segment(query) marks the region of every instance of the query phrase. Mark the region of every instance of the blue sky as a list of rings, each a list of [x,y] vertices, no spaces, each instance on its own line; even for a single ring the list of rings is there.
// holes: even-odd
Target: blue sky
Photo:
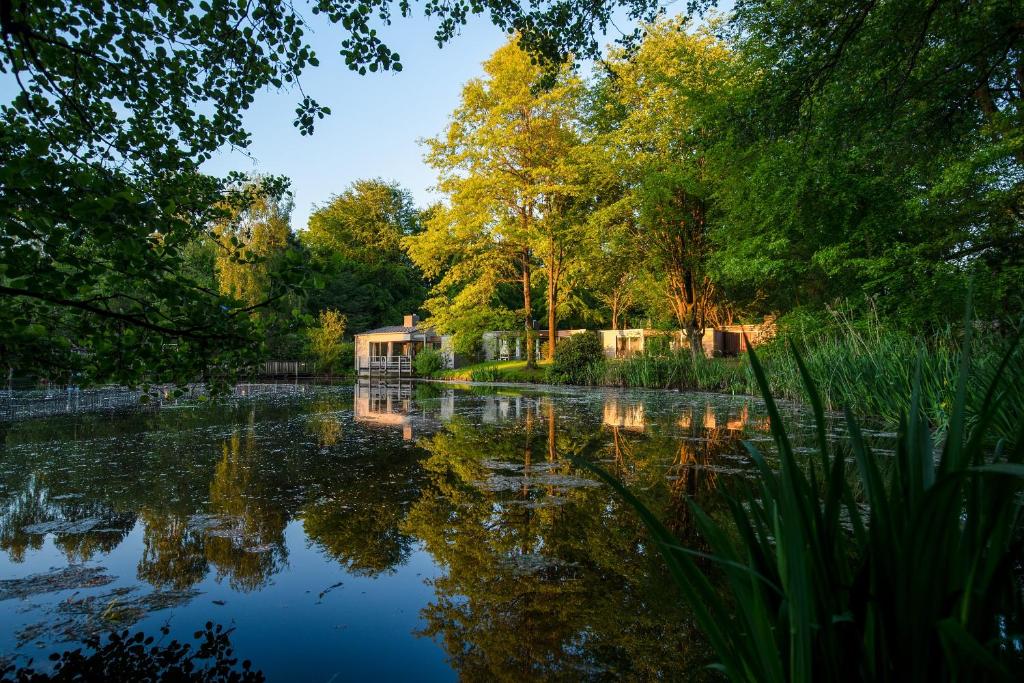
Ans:
[[[232,170],[289,176],[295,200],[292,229],[304,229],[315,204],[325,204],[331,196],[344,190],[353,180],[375,176],[395,180],[410,190],[421,207],[436,197],[430,191],[435,175],[422,161],[423,150],[417,140],[441,133],[451,112],[458,104],[462,84],[481,73],[480,64],[505,41],[505,36],[485,19],[474,19],[454,41],[439,49],[433,39],[434,28],[424,17],[397,18],[383,38],[401,57],[404,71],[359,75],[348,70],[338,52],[344,31],[312,16],[314,33],[310,38],[321,65],[306,72],[301,82],[304,92],[332,110],[332,114],[319,122],[313,136],[302,136],[292,125],[295,107],[301,96],[297,91],[269,91],[259,94],[245,117],[245,125],[252,135],[252,143],[245,153],[224,149],[203,167],[210,173],[222,174]]]

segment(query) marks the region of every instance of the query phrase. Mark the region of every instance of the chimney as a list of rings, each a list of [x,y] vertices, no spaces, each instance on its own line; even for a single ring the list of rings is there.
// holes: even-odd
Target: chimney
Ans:
[[[414,327],[418,324],[419,320],[418,315],[414,314],[404,315],[403,327]]]

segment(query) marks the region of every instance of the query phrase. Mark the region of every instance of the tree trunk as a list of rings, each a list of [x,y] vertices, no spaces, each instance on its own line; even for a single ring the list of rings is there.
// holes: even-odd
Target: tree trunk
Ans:
[[[557,335],[556,306],[557,296],[557,286],[556,281],[557,275],[552,275],[549,270],[548,287],[548,345],[547,356],[548,360],[553,360],[554,358]]]
[[[548,252],[546,262],[547,278],[548,282],[547,295],[548,319],[548,345],[547,356],[548,360],[553,360],[557,341],[557,308],[559,281],[563,254],[560,248],[556,247],[554,235],[549,233],[548,240]]]
[[[524,305],[527,367],[532,369],[536,367],[536,360],[535,341],[533,331],[531,292],[531,277],[529,259],[529,251],[525,250],[521,255],[522,279]]]

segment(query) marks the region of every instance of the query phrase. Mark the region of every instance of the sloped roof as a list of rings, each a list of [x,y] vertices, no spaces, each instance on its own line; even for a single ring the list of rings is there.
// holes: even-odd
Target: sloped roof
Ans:
[[[428,336],[437,336],[436,332],[431,328],[421,329],[414,326],[386,326],[359,333],[355,336],[375,334],[392,334],[403,333],[408,334],[417,333],[424,334]]]
[[[410,333],[418,331],[415,327],[405,326],[386,326],[366,331],[360,334],[396,333]]]

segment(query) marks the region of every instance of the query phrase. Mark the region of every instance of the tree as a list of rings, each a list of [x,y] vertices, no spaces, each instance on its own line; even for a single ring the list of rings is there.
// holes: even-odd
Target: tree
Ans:
[[[646,38],[634,56],[622,53],[613,56],[591,106],[600,108],[590,116],[601,126],[589,142],[592,164],[613,177],[595,179],[599,186],[619,186],[619,192],[605,195],[612,205],[603,207],[604,216],[627,234],[645,271],[656,274],[675,324],[686,333],[695,353],[699,351],[704,329],[717,312],[716,292],[709,273],[711,205],[718,179],[709,172],[707,156],[717,138],[709,118],[730,88],[732,54],[708,27],[689,34],[684,18],[662,20],[648,27]]]
[[[312,353],[316,358],[321,368],[331,372],[341,353],[341,345],[347,322],[346,317],[335,310],[327,309],[320,312],[318,325],[308,330],[310,348]]]
[[[784,4],[754,0],[737,3],[734,24],[737,47],[742,55],[743,78],[721,120],[726,132],[719,167],[729,174],[717,198],[722,212],[720,277],[735,293],[755,293],[769,306],[780,307],[797,296],[799,303],[818,307],[838,297],[874,298],[886,317],[919,328],[923,324],[943,325],[960,312],[968,278],[975,278],[979,314],[1002,318],[1022,308],[1019,284],[1024,258],[1024,138],[1020,136],[1024,90],[1024,10],[1018,2],[995,0],[988,2],[799,2]]]
[[[291,195],[285,194],[277,197],[260,194],[236,217],[216,227],[214,231],[219,248],[215,261],[219,291],[222,295],[239,301],[248,306],[255,306],[275,295],[274,269],[279,258],[287,250],[292,206]]]
[[[13,94],[0,113],[0,311],[0,352],[6,365],[43,376],[66,376],[74,364],[80,381],[189,381],[198,376],[225,380],[259,354],[259,332],[250,317],[252,309],[213,293],[182,272],[182,249],[204,235],[212,225],[247,206],[225,207],[241,197],[231,190],[238,181],[202,175],[200,165],[225,144],[243,148],[250,142],[241,117],[261,89],[292,86],[317,59],[304,37],[309,27],[292,4],[273,1],[176,3],[129,0],[83,5],[62,0],[1,0],[0,5],[0,67]],[[470,6],[426,1],[423,11],[438,21],[437,42],[448,42],[470,15],[487,12],[500,29],[520,29],[524,42],[550,60],[572,53],[596,54],[598,45],[592,30],[606,27],[615,3],[560,0],[542,8],[490,0]],[[402,68],[400,56],[384,43],[378,29],[392,20],[391,4],[383,0],[314,0],[310,11],[341,27],[341,49],[349,68],[362,72]],[[306,135],[329,110],[304,93],[296,109],[295,125]],[[627,0],[634,16],[654,12],[654,0]],[[300,287],[307,276],[301,264],[293,264],[287,282]]]
[[[311,215],[307,229],[300,234],[300,239],[310,250],[313,260],[325,273],[325,287],[309,296],[308,306],[313,312],[327,308],[335,308],[345,313],[353,330],[358,331],[391,324],[405,314],[419,309],[426,295],[426,287],[422,274],[411,261],[401,245],[401,240],[422,231],[422,213],[416,209],[410,192],[396,183],[375,180],[358,180]]]
[[[546,73],[522,48],[517,36],[484,63],[485,77],[465,84],[460,103],[444,136],[428,140],[427,162],[439,172],[438,188],[448,196],[449,208],[439,211],[423,236],[410,242],[410,255],[429,274],[448,268],[434,291],[433,306],[438,307],[438,299],[457,300],[457,308],[492,306],[500,283],[516,280],[521,287],[522,307],[519,311],[527,339],[527,365],[534,366],[532,280],[535,258],[539,251],[548,276],[549,326],[553,326],[559,281],[564,267],[565,247],[562,202],[572,192],[567,182],[565,165],[576,138],[572,126],[581,83],[563,67],[546,88],[539,88]],[[442,316],[437,326],[444,331],[446,321]]]

